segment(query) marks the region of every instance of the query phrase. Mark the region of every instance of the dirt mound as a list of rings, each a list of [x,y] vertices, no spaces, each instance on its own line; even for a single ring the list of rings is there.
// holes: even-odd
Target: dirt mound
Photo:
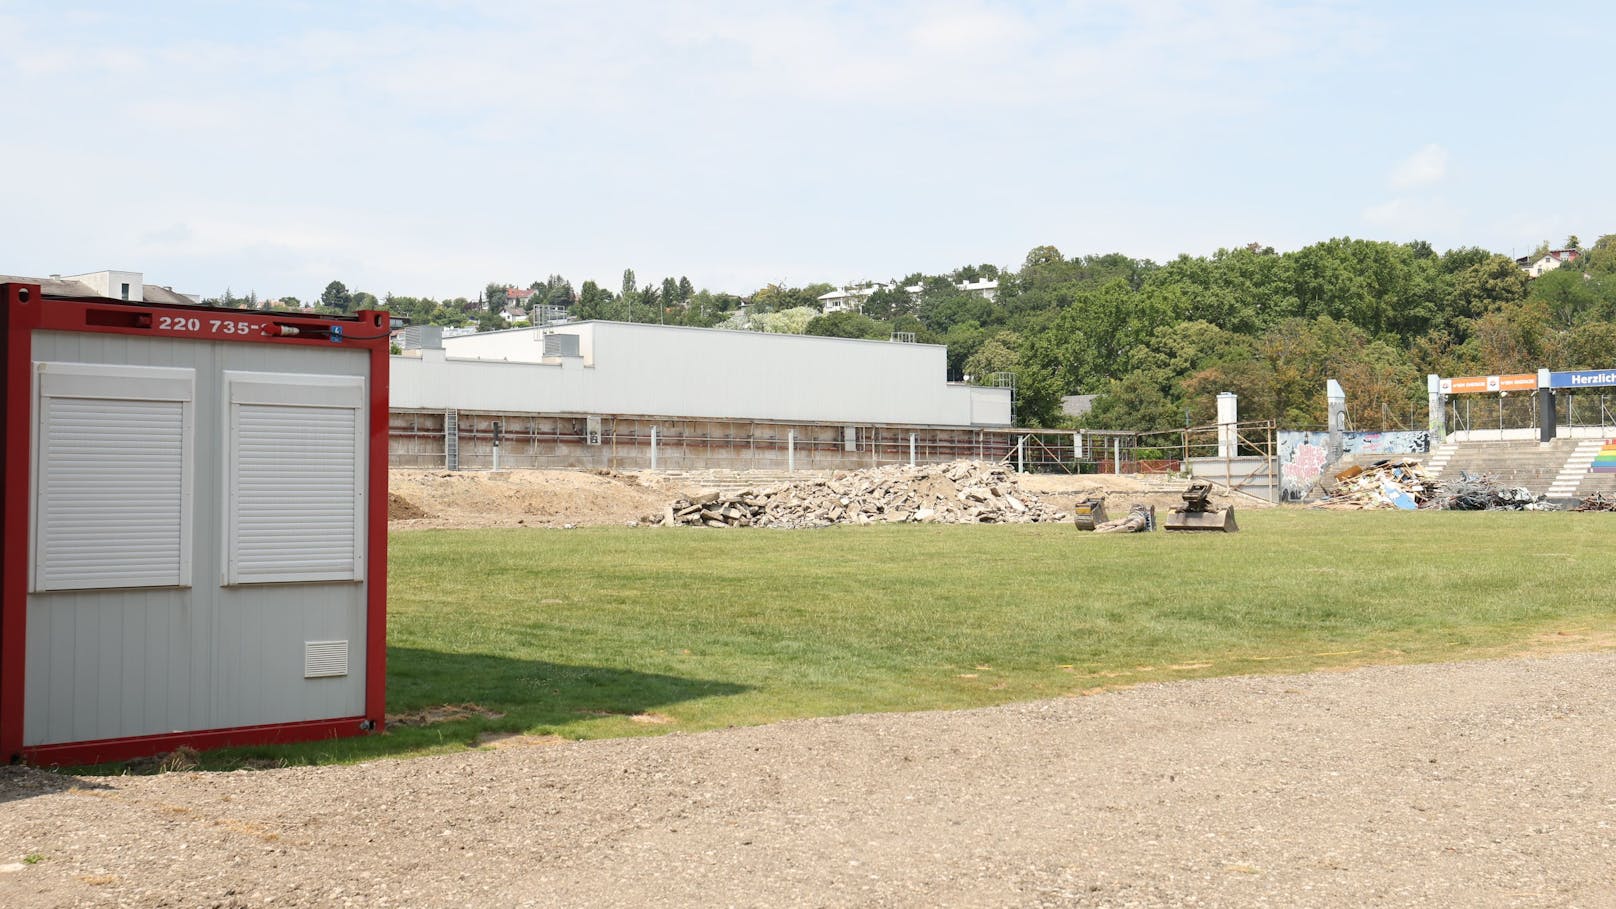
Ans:
[[[549,527],[620,524],[636,521],[648,514],[660,514],[667,501],[683,493],[683,487],[648,476],[600,472],[529,470],[492,472],[393,469],[389,474],[391,526],[397,529],[432,528],[470,528],[508,526]]]
[[[428,513],[412,502],[395,492],[389,491],[389,502],[388,517],[389,521],[395,521],[415,519],[427,517]]]

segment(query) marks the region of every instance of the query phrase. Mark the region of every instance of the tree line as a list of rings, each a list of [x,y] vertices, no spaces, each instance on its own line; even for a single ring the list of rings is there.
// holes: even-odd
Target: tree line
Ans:
[[[1324,424],[1324,380],[1338,379],[1364,428],[1380,428],[1379,415],[1408,415],[1424,408],[1425,375],[1471,375],[1616,366],[1616,235],[1604,235],[1585,250],[1574,236],[1561,247],[1579,250],[1580,258],[1533,279],[1512,258],[1473,246],[1439,252],[1428,243],[1335,238],[1286,253],[1255,244],[1160,263],[1119,254],[1066,257],[1054,246],[1034,247],[1017,269],[973,264],[939,275],[910,274],[866,295],[861,311],[822,313],[818,298],[836,285],[766,286],[745,297],[696,289],[687,276],[642,282],[627,268],[615,289],[553,275],[528,285],[527,308],[549,305],[573,317],[879,339],[911,332],[919,342],[945,344],[951,381],[1013,374],[1018,425],[1154,430],[1211,422],[1218,391],[1240,394],[1243,419],[1274,419],[1294,428]],[[369,307],[387,308],[417,323],[502,329],[510,284],[489,282],[475,300],[375,295],[332,281],[316,302],[321,311],[348,312]],[[1096,395],[1091,411],[1076,419],[1062,414],[1061,398],[1073,394]],[[999,282],[992,302],[957,285],[982,279]]]

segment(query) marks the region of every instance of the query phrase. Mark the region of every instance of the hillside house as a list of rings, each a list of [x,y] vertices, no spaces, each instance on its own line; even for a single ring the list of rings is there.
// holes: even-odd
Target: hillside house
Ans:
[[[1560,249],[1550,251],[1544,255],[1535,258],[1531,256],[1521,257],[1516,260],[1518,265],[1531,277],[1536,278],[1565,264],[1575,261],[1582,256],[1578,249]]]

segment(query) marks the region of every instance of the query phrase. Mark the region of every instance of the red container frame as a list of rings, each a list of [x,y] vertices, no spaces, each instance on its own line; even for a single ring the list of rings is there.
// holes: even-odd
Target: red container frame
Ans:
[[[44,296],[38,284],[0,283],[0,350],[4,351],[5,393],[0,398],[0,428],[5,438],[3,479],[0,483],[0,525],[4,547],[0,554],[0,761],[63,765],[80,765],[152,755],[183,745],[199,748],[286,743],[381,732],[385,722],[387,523],[390,315],[366,310],[344,318],[204,307],[168,306],[94,298]],[[365,349],[370,358],[366,570],[366,668],[363,715],[254,726],[193,730],[104,740],[23,746],[26,667],[28,531],[32,517],[29,485],[32,426],[32,336],[38,330],[119,334],[226,342]]]

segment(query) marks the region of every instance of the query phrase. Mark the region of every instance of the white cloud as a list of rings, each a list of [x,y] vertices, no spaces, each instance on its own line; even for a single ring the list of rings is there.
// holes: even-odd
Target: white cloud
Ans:
[[[1450,155],[1444,147],[1433,143],[1421,148],[1399,163],[1392,173],[1390,182],[1393,187],[1403,189],[1428,186],[1442,181],[1446,175]]]

